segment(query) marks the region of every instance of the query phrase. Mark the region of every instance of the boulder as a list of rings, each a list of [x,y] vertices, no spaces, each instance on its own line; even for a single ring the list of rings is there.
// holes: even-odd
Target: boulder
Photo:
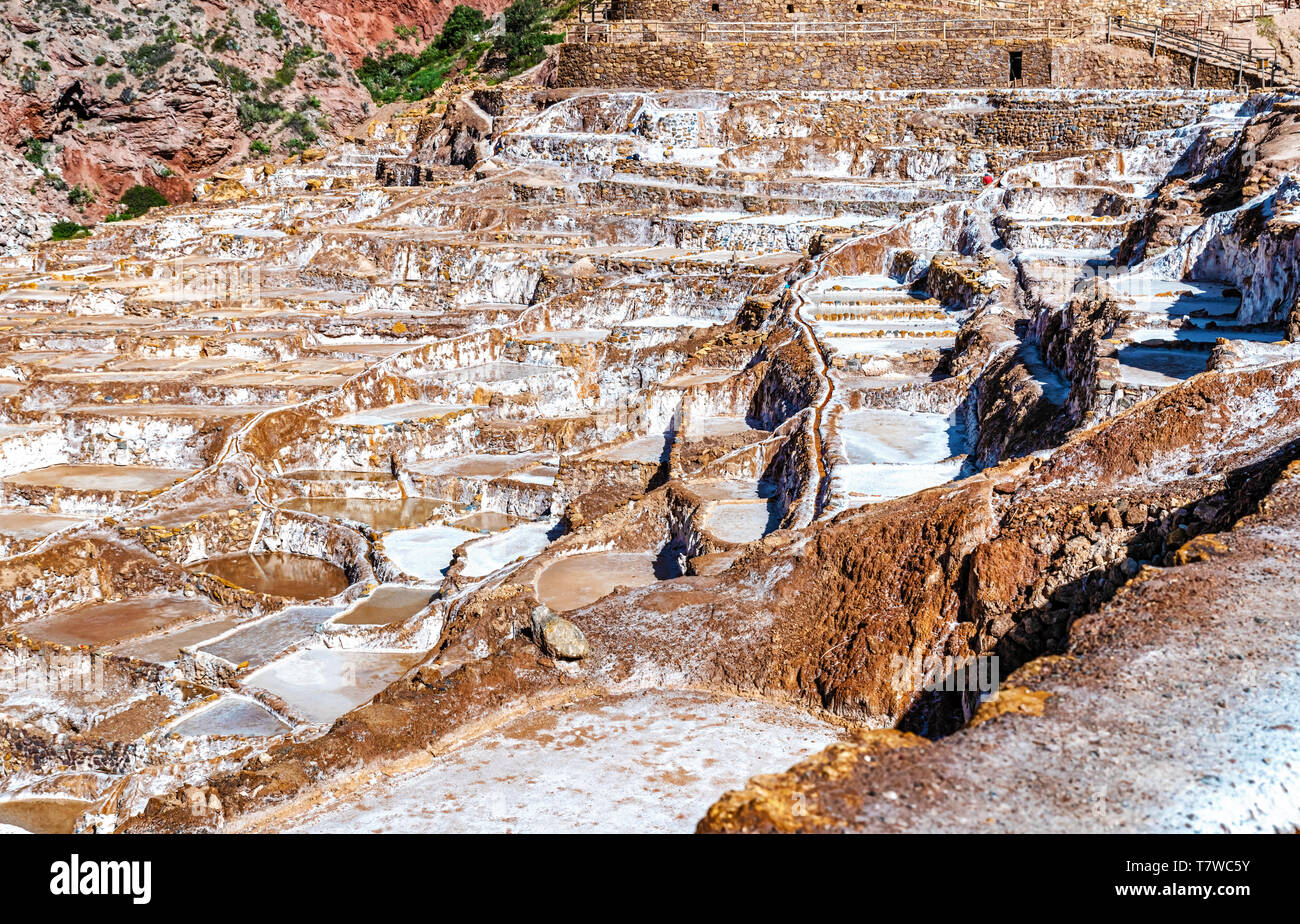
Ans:
[[[531,629],[534,640],[544,652],[554,658],[566,660],[576,660],[586,657],[590,651],[589,645],[580,629],[572,622],[555,614],[545,605],[536,607],[531,616]]]

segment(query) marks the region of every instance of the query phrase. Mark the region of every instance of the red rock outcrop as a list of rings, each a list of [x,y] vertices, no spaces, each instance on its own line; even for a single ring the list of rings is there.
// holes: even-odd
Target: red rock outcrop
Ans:
[[[366,55],[373,54],[381,42],[400,40],[395,30],[398,26],[414,27],[419,33],[410,39],[411,48],[420,47],[437,37],[443,25],[460,0],[363,0],[357,3],[346,0],[288,0],[287,6],[304,21],[316,27],[329,47],[352,66],[359,65]],[[510,6],[509,0],[468,0],[464,4],[480,10],[490,17]]]

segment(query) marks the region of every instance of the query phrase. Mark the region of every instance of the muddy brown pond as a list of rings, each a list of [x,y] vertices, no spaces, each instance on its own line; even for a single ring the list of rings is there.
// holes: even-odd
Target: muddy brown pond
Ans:
[[[202,561],[193,566],[194,570],[204,572],[251,591],[293,599],[308,600],[334,596],[348,587],[350,583],[343,569],[322,559],[285,552],[247,553]]]

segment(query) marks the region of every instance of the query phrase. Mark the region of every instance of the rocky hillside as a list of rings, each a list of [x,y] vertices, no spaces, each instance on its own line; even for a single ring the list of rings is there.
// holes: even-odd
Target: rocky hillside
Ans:
[[[435,39],[459,0],[289,0],[288,8],[305,22],[315,27],[331,49],[354,67],[383,43],[413,47],[422,46]],[[509,0],[470,0],[466,5],[479,9],[489,16],[499,13],[509,6]]]
[[[365,118],[371,106],[369,96],[327,38],[278,0],[240,0],[231,4],[193,2],[183,6],[158,0],[89,0],[6,0],[0,15],[0,181],[5,221],[0,229],[0,252],[48,237],[51,225],[59,218],[89,225],[113,211],[124,191],[137,184],[154,186],[173,202],[189,199],[195,181],[246,157],[302,149],[325,135],[342,132]]]

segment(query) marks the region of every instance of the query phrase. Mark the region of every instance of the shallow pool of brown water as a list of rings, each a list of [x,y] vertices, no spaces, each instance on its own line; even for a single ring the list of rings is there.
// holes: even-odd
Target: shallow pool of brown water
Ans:
[[[211,559],[197,563],[192,568],[221,578],[243,589],[293,599],[309,600],[334,596],[350,586],[344,570],[332,563],[319,558],[282,552],[257,552]]]
[[[578,554],[559,559],[548,567],[538,577],[536,583],[538,600],[558,613],[579,608],[602,598],[619,586],[638,587],[647,585],[657,580],[654,568],[656,558],[648,553],[631,553],[603,551]]]

